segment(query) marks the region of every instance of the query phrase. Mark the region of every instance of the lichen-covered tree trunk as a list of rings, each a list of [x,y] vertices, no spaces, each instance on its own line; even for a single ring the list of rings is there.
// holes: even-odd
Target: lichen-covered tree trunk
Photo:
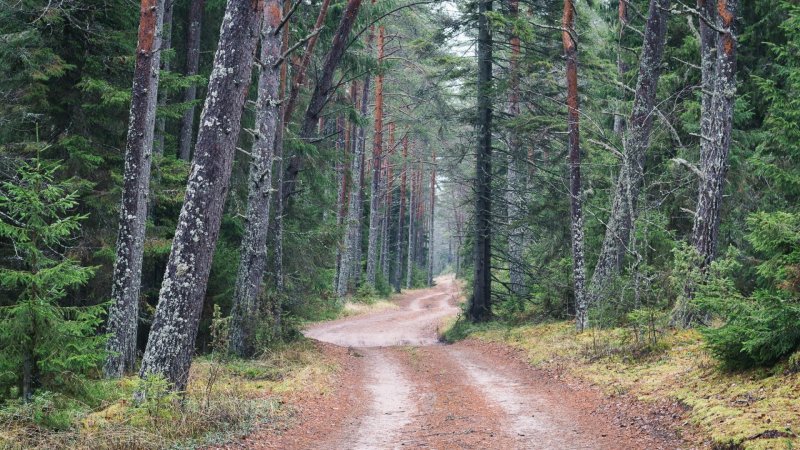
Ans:
[[[283,270],[283,224],[284,214],[282,190],[283,186],[284,163],[283,159],[284,151],[284,134],[288,123],[285,103],[281,104],[281,124],[276,131],[274,156],[275,164],[273,170],[278,172],[274,190],[274,216],[273,251],[273,276],[276,292],[282,294],[285,288]],[[288,79],[288,61],[284,60],[281,65],[280,80],[280,91],[283,98],[286,94]],[[273,306],[274,323],[272,327],[279,330],[282,314],[281,295],[278,295]],[[284,31],[283,36],[282,55],[288,52],[290,32]],[[292,7],[291,2],[284,2],[284,17],[289,15]],[[290,20],[284,26],[289,30]]]
[[[508,133],[508,139],[509,149],[507,161],[507,185],[506,196],[509,231],[508,238],[508,262],[511,292],[518,297],[525,297],[527,293],[525,278],[524,250],[527,228],[523,222],[524,201],[526,189],[527,171],[524,152],[516,129],[517,125],[513,122]],[[515,34],[513,25],[509,30],[511,34],[510,45],[509,77],[508,114],[511,121],[516,121],[520,113],[519,96],[519,78],[520,38]],[[509,15],[512,20],[517,20],[519,9],[519,0],[509,0]]]
[[[146,219],[152,157],[159,74],[161,35],[163,16],[164,0],[141,0],[140,18],[132,94],[127,137],[119,224],[112,284],[112,305],[109,311],[108,326],[109,339],[107,343],[108,356],[104,368],[105,377],[118,377],[135,369],[139,300]]]
[[[358,250],[360,242],[362,187],[364,183],[364,171],[363,166],[364,162],[363,127],[359,126],[357,132],[357,136],[353,136],[353,155],[351,163],[351,183],[349,191],[348,211],[345,229],[341,267],[341,271],[338,281],[337,296],[342,299],[348,292],[351,283],[354,279],[356,271],[360,271],[359,256]],[[356,107],[360,109],[363,118],[367,111],[365,106],[369,93],[369,76],[365,80],[360,102],[356,95],[357,83],[353,83],[351,94]]]
[[[403,271],[403,257],[404,251],[403,247],[404,241],[404,221],[406,202],[407,166],[406,160],[408,155],[408,137],[406,133],[402,140],[402,162],[400,183],[399,200],[398,223],[396,237],[395,261],[394,288],[398,294],[401,290],[401,283]]]
[[[565,0],[562,24],[562,40],[566,62],[566,74],[568,121],[568,139],[570,174],[570,195],[573,264],[573,284],[576,314],[576,329],[580,333],[588,327],[588,307],[585,291],[585,279],[584,231],[582,209],[581,164],[579,123],[578,72],[577,47],[575,27],[575,10],[572,0]]]
[[[599,257],[591,280],[589,292],[589,305],[595,302],[605,295],[613,279],[620,271],[628,248],[633,224],[636,216],[639,193],[643,182],[646,151],[649,145],[654,114],[655,100],[666,36],[670,0],[651,0],[644,35],[644,44],[640,58],[638,79],[633,106],[623,138],[624,151],[619,173],[616,180],[611,212],[607,222],[605,234]]]
[[[387,155],[384,159],[385,175],[384,185],[385,199],[384,205],[383,228],[382,234],[383,238],[381,256],[381,269],[384,279],[390,282],[391,254],[390,236],[393,201],[393,179],[394,175],[393,171],[393,167],[390,159],[394,153],[395,139],[394,133],[395,127],[395,123],[388,123],[389,136],[388,149]]]
[[[407,256],[406,279],[405,283],[406,289],[412,288],[413,275],[413,271],[415,259],[415,242],[416,228],[415,213],[418,194],[415,183],[417,170],[414,163],[408,165],[411,171],[408,214],[409,218],[407,246]],[[412,150],[415,157],[416,151]]]
[[[241,357],[251,356],[255,351],[254,340],[259,314],[259,300],[267,264],[267,242],[270,200],[272,188],[272,170],[276,129],[280,123],[280,64],[282,41],[281,33],[276,31],[281,21],[283,0],[265,0],[265,14],[261,32],[260,71],[257,96],[255,125],[257,130],[252,149],[248,180],[248,195],[244,234],[240,250],[240,256],[231,314],[229,346],[231,353]]]
[[[205,0],[191,0],[189,10],[186,54],[186,76],[193,76],[197,74],[199,69],[199,63],[202,20]],[[181,126],[179,140],[179,158],[187,162],[190,158],[196,108],[193,104],[184,111],[181,121]],[[183,98],[183,102],[188,103],[192,103],[196,100],[197,90],[196,84],[192,83],[184,90]]]
[[[383,151],[383,74],[379,71],[376,77],[375,92],[374,127],[372,162],[372,172],[370,206],[366,275],[367,283],[374,286],[376,278],[376,270],[378,262],[378,244],[380,220],[381,190],[381,179]],[[377,59],[379,66],[383,58],[385,29],[380,25],[378,34],[377,47]]]
[[[337,120],[337,139],[336,143],[337,147],[341,153],[341,159],[337,161],[336,165],[337,183],[337,205],[336,209],[337,217],[337,229],[342,230],[344,227],[347,213],[348,199],[349,173],[346,166],[349,155],[350,133],[350,124],[345,125],[343,116],[339,116]],[[338,285],[341,272],[342,255],[344,247],[344,236],[341,245],[337,246],[337,252],[334,282],[333,289],[335,293],[338,289]],[[351,89],[351,98],[352,96],[352,87]]]
[[[194,349],[194,344],[206,290],[213,255],[219,232],[225,199],[228,189],[236,143],[239,135],[241,116],[251,81],[253,64],[260,27],[263,3],[252,0],[229,0],[223,20],[204,107],[200,117],[200,125],[184,201],[180,214],[160,293],[158,304],[139,376],[162,375],[177,390],[185,390]]]
[[[708,87],[712,88],[710,105],[703,104],[701,112],[709,117],[701,117],[701,131],[705,131],[701,138],[700,168],[701,176],[699,183],[698,196],[692,233],[692,243],[700,256],[700,271],[705,272],[716,256],[717,250],[723,196],[730,149],[736,87],[736,53],[737,41],[734,29],[734,24],[739,0],[717,0],[715,15],[713,7],[706,8],[710,19],[715,16],[716,26],[718,36],[714,36],[711,27],[706,26],[710,38],[716,40],[716,57],[713,66],[713,79],[708,82]],[[679,319],[680,325],[689,326],[694,319],[684,304]],[[703,51],[703,70],[709,65],[705,62],[706,54],[713,54],[713,51]],[[692,286],[687,286],[687,299],[692,296]],[[701,29],[701,49],[703,50],[702,27]]]
[[[477,111],[477,150],[476,165],[475,208],[474,265],[473,291],[468,303],[467,316],[473,322],[481,322],[491,318],[491,219],[492,141],[491,137],[492,123],[492,106],[490,92],[492,81],[492,37],[488,17],[492,10],[492,0],[478,0],[478,77],[477,88],[478,92]]]
[[[433,286],[433,281],[434,247],[435,243],[434,236],[435,205],[436,179],[436,154],[435,149],[432,152],[432,165],[430,183],[430,204],[429,219],[428,242],[427,282],[428,286]]]
[[[161,54],[172,48],[172,36],[173,20],[174,0],[164,0],[164,8],[162,30],[162,38],[160,50]],[[154,147],[154,154],[163,155],[164,150],[166,118],[162,116],[156,118],[156,125]],[[159,90],[158,107],[162,108],[166,106],[168,96],[166,90]],[[161,70],[168,72],[171,65],[169,59],[165,58],[161,58]]]

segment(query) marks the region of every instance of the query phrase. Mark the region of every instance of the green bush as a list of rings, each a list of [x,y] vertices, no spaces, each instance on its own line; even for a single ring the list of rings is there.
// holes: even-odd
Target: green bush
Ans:
[[[733,276],[742,266],[731,256],[712,264],[709,281],[698,291],[697,301],[699,306],[717,315],[724,322],[721,326],[704,328],[702,332],[710,350],[728,368],[739,369],[757,366],[769,366],[800,348],[800,291],[800,214],[778,212],[754,214],[748,218],[749,233],[747,238],[753,247],[763,258],[758,266],[759,286],[753,293],[744,296],[734,285]]]

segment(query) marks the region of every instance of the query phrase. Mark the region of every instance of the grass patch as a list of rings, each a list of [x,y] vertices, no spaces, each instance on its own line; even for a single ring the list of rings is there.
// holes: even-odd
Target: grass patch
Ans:
[[[282,397],[303,391],[325,392],[337,368],[335,364],[325,359],[310,340],[300,340],[289,344],[280,345],[254,360],[234,360],[221,362],[207,357],[198,357],[192,365],[188,389],[183,397],[166,392],[141,405],[135,405],[130,401],[133,391],[142,385],[138,378],[130,377],[119,380],[98,380],[84,381],[71,392],[39,392],[31,403],[8,402],[0,408],[0,448],[7,449],[139,449],[192,448],[215,443],[223,443],[250,431],[260,423],[281,426],[291,419],[292,410],[283,405]],[[157,393],[160,387],[155,385],[146,387]]]
[[[628,393],[645,402],[653,402],[666,399],[679,401],[690,408],[689,420],[710,437],[717,448],[768,449],[796,448],[800,446],[800,374],[796,369],[798,358],[792,358],[770,370],[758,369],[739,372],[724,371],[703,346],[699,333],[692,331],[664,332],[656,342],[644,342],[628,328],[593,330],[577,335],[573,323],[563,322],[533,325],[509,326],[495,322],[476,326],[458,320],[443,335],[450,341],[470,336],[477,339],[504,343],[525,352],[530,365],[575,376],[600,386],[609,395]]]

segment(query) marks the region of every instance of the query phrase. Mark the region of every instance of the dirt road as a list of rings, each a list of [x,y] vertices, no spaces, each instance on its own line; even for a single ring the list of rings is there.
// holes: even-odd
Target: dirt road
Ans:
[[[435,288],[407,292],[396,301],[400,308],[314,325],[305,331],[307,337],[348,348],[344,361],[345,369],[332,397],[306,407],[296,426],[277,436],[248,439],[246,446],[252,448],[375,449],[421,448],[450,449],[636,449],[679,448],[685,445],[669,431],[650,426],[639,427],[628,417],[619,415],[596,390],[576,390],[531,368],[502,347],[471,341],[446,346],[438,342],[437,331],[443,319],[458,314],[458,291],[454,278],[439,278]]]

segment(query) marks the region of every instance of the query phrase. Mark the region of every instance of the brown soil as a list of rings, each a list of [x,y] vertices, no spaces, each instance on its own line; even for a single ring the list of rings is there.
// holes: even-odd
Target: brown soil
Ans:
[[[458,289],[454,278],[438,278],[435,288],[407,292],[396,301],[400,308],[315,325],[306,331],[306,336],[339,345],[321,344],[326,354],[337,361],[342,368],[328,395],[302,396],[288,400],[298,411],[288,427],[265,427],[230,448],[331,449],[385,449],[408,448],[458,449],[670,449],[691,447],[673,430],[680,417],[667,407],[648,408],[629,399],[608,399],[596,389],[573,380],[561,380],[549,373],[531,368],[513,351],[502,345],[471,341],[448,345],[438,344],[437,331],[444,318],[457,314]]]

